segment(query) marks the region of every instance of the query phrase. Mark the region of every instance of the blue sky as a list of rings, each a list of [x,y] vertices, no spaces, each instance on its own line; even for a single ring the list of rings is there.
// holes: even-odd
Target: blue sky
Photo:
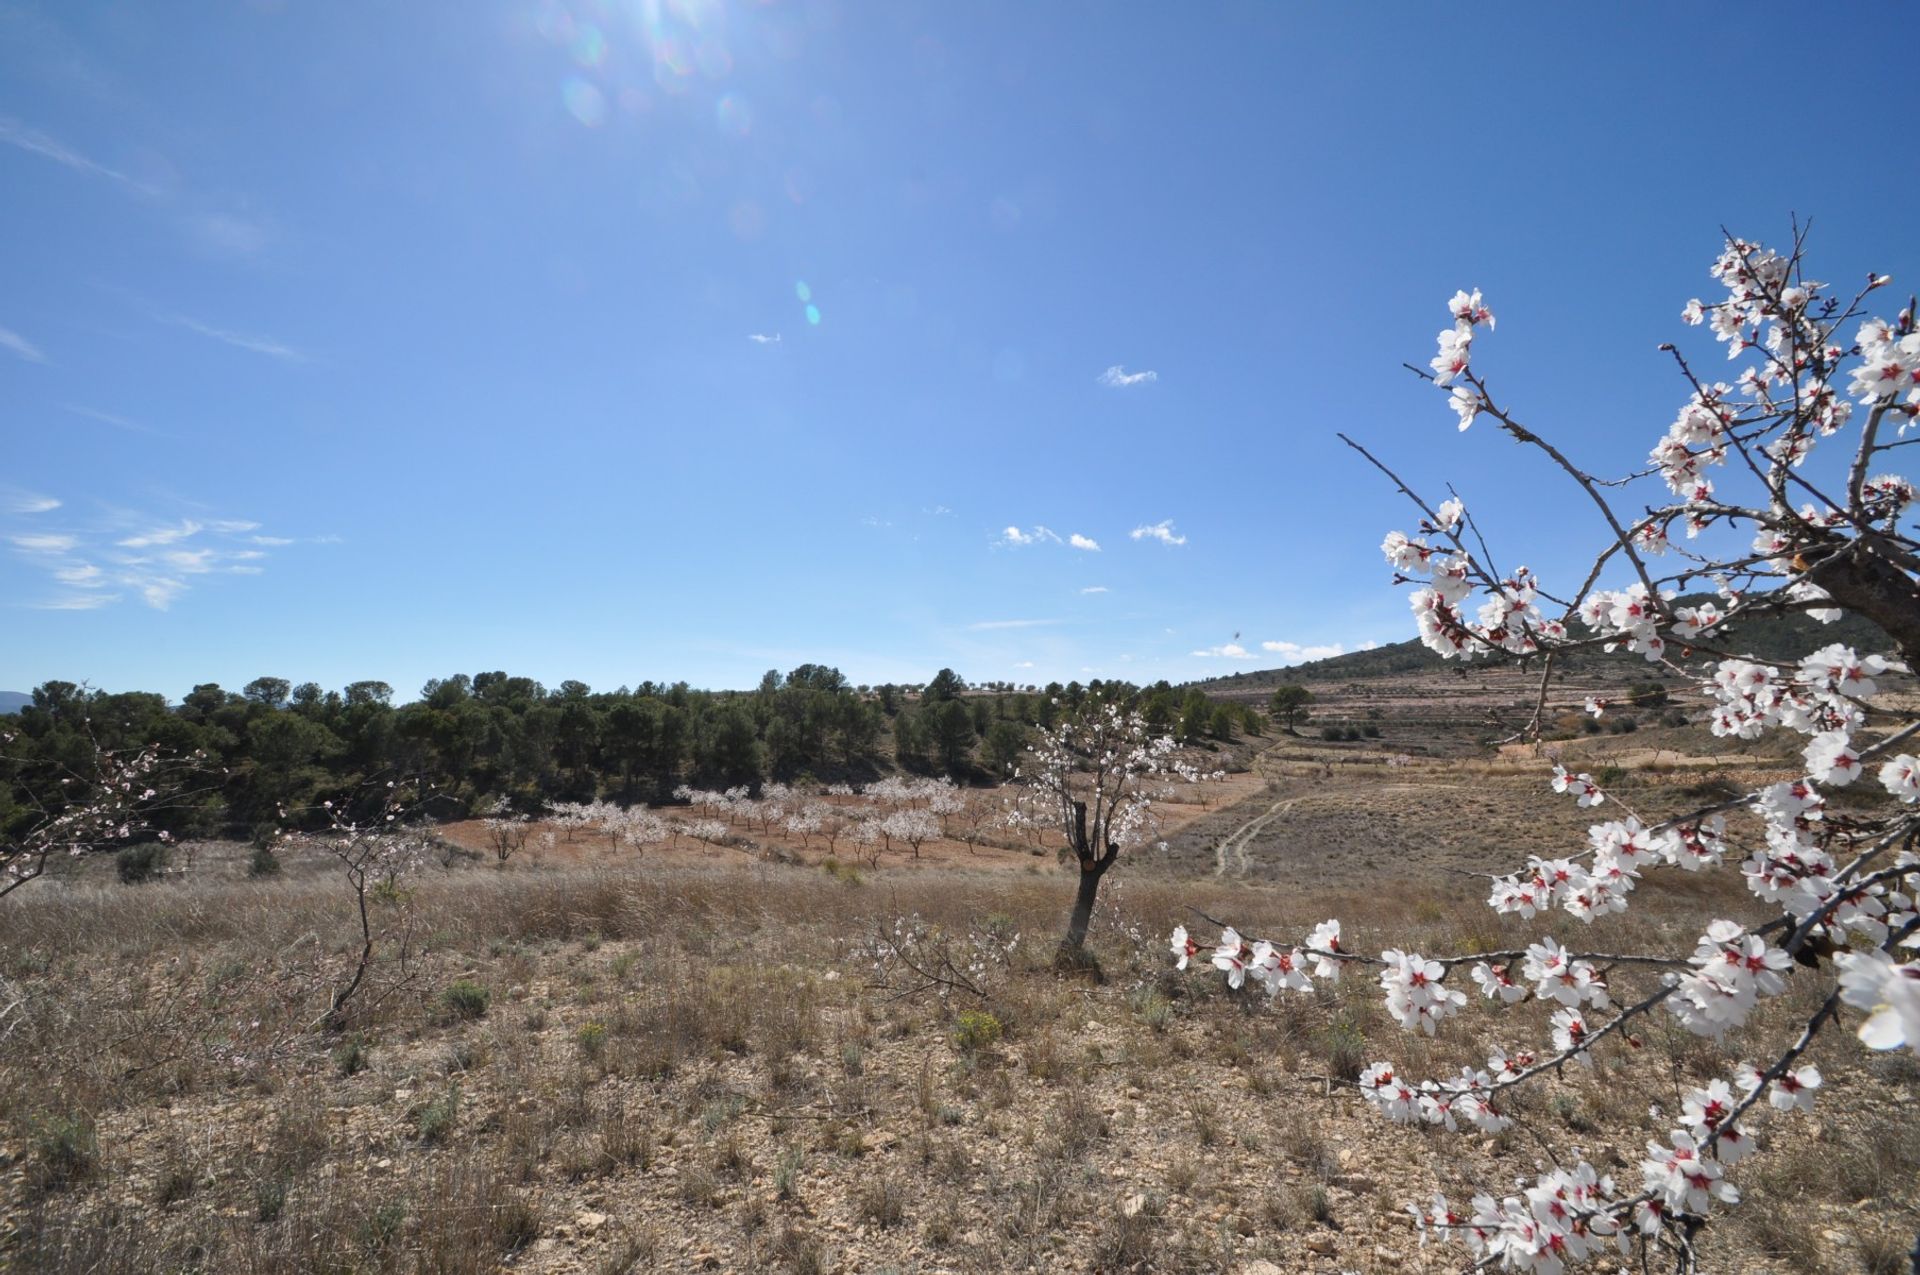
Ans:
[[[1429,357],[1453,289],[1481,287],[1501,320],[1474,359],[1512,406],[1596,469],[1639,463],[1685,395],[1658,342],[1719,358],[1710,336],[1677,320],[1689,296],[1709,296],[1719,226],[1774,243],[1811,215],[1815,274],[1838,282],[1890,271],[1902,296],[1920,280],[1920,157],[1893,113],[1920,24],[1907,7],[1878,8],[1875,24],[1810,18],[1806,6],[1453,6],[540,2],[0,6],[0,687],[60,678],[178,695],[199,681],[386,679],[409,695],[426,677],[491,668],[606,688],[647,679],[750,686],[766,668],[827,661],[857,681],[922,680],[944,665],[974,680],[1184,679],[1412,633],[1376,546],[1409,519],[1388,485],[1333,438],[1344,429],[1429,491],[1452,479],[1495,536],[1555,582],[1595,545],[1595,525],[1530,458],[1483,426],[1459,435],[1442,398],[1399,367]]]

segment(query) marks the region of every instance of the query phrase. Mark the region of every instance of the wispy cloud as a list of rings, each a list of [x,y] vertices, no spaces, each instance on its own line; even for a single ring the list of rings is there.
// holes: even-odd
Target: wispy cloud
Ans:
[[[1131,539],[1138,541],[1147,540],[1155,540],[1169,546],[1179,546],[1187,543],[1187,538],[1174,532],[1173,521],[1169,519],[1150,525],[1143,525],[1132,530],[1129,534]]]
[[[307,355],[272,338],[220,328],[183,315],[164,316],[166,321],[185,329],[243,350],[291,362],[307,362]]]
[[[116,602],[120,595],[100,593],[81,593],[61,596],[28,604],[32,609],[47,610],[89,610],[98,609]]]
[[[188,519],[175,526],[158,528],[119,540],[115,543],[124,548],[145,548],[169,545],[194,536],[204,529],[203,524]]]
[[[46,610],[94,610],[108,605],[129,594],[155,609],[167,609],[199,579],[220,575],[258,575],[271,549],[295,543],[289,538],[253,534],[261,525],[253,520],[210,517],[167,523],[121,510],[91,528],[8,534],[3,540],[58,587],[51,596],[24,604]],[[8,505],[9,512],[46,512],[62,506],[54,498],[22,494]]]
[[[1036,526],[1029,531],[1022,531],[1019,527],[1011,525],[1005,528],[995,543],[1002,546],[1013,547],[1024,547],[1044,542],[1061,543],[1061,538],[1045,526]]]
[[[65,403],[60,405],[61,410],[76,416],[106,424],[128,431],[151,434],[161,433],[152,427],[131,419],[109,412],[77,404]]]
[[[8,536],[9,541],[17,548],[31,554],[63,554],[71,551],[77,543],[75,537],[69,535],[51,534],[23,534]]]
[[[1100,384],[1112,388],[1128,388],[1157,381],[1158,377],[1157,372],[1151,370],[1134,373],[1127,373],[1122,365],[1114,365],[1105,370],[1097,379]]]
[[[1243,660],[1256,658],[1253,654],[1236,642],[1230,642],[1218,646],[1191,652],[1192,656],[1204,658],[1219,658]]]
[[[1083,595],[1088,595],[1105,594],[1111,591],[1107,586],[1089,586],[1078,590]]]
[[[998,547],[1025,547],[1046,543],[1069,546],[1079,550],[1095,552],[1101,551],[1097,541],[1079,533],[1073,533],[1065,538],[1044,525],[1036,525],[1027,530],[1011,525],[1004,528],[994,542]]]
[[[46,363],[46,356],[41,349],[11,329],[0,328],[0,348],[4,348],[25,361],[36,363]]]
[[[152,196],[159,193],[157,189],[120,171],[98,162],[55,138],[12,117],[0,116],[0,142],[42,157],[72,170],[116,182],[143,195]]]
[[[1024,670],[1035,668],[1035,662],[1030,660],[1017,661],[1011,666],[1014,668]]]
[[[1262,641],[1261,646],[1264,651],[1281,656],[1284,663],[1290,663],[1322,659],[1345,653],[1346,648],[1340,643],[1304,645],[1286,641]]]
[[[756,344],[765,345],[782,343],[782,335],[777,332],[772,334],[754,333],[748,334],[748,339]]]
[[[238,257],[258,256],[271,242],[272,234],[265,224],[234,214],[225,212],[207,212],[189,216],[186,220],[187,229],[201,245],[222,254]]]
[[[1013,619],[1009,620],[980,621],[969,624],[968,629],[976,631],[986,631],[1009,630],[1051,626],[1061,623],[1059,619]]]
[[[23,491],[17,491],[5,496],[7,513],[19,515],[30,515],[48,512],[61,507],[62,502],[55,498]]]

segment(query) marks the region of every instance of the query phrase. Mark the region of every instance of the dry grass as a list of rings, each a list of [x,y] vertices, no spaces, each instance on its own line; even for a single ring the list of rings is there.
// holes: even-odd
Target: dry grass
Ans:
[[[1123,869],[1094,937],[1107,981],[1062,980],[1049,960],[1072,882],[1060,871],[842,874],[753,864],[471,870],[433,877],[380,906],[411,936],[406,965],[384,964],[346,1034],[314,1030],[349,953],[348,898],[321,876],[131,888],[61,883],[10,898],[0,976],[29,997],[0,1046],[0,1265],[52,1273],[191,1269],[203,1272],[589,1270],[1228,1270],[1250,1261],[1453,1270],[1456,1255],[1418,1247],[1403,1202],[1533,1171],[1542,1145],[1518,1131],[1491,1139],[1385,1126],[1338,1083],[1383,1055],[1411,1074],[1446,1074],[1540,1028],[1538,1005],[1496,1015],[1477,1003],[1432,1041],[1394,1029],[1364,976],[1271,1006],[1167,969],[1163,934],[1198,910],[1280,937],[1337,914],[1354,946],[1452,951],[1514,946],[1532,931],[1486,912],[1480,883],[1439,870],[1546,847],[1519,818],[1534,809],[1539,777],[1476,776],[1471,803],[1443,771],[1383,799],[1379,774],[1357,768],[1254,849],[1251,879],[1217,877],[1197,855]],[[1843,1031],[1817,1046],[1830,1091],[1815,1116],[1758,1120],[1764,1154],[1734,1172],[1752,1202],[1714,1224],[1731,1270],[1883,1269],[1919,1224],[1920,1120],[1907,1061],[1863,1057]],[[1724,1072],[1734,1053],[1653,1020],[1624,1048],[1522,1096],[1525,1123],[1561,1153],[1575,1146],[1626,1180],[1685,1085]],[[958,935],[1025,936],[984,997],[897,996],[875,985],[859,944],[907,914]],[[1555,933],[1633,950],[1690,939],[1701,916],[1752,912],[1732,873],[1650,881],[1628,915]],[[1421,899],[1376,888],[1380,868],[1328,863],[1381,856],[1420,833],[1421,818],[1446,829],[1410,870]],[[1804,986],[1767,1009],[1779,1024],[1811,1007]],[[963,1011],[992,1016],[998,1032],[962,1028]],[[1658,772],[1639,791],[1698,777]],[[1338,827],[1345,850],[1315,839]]]

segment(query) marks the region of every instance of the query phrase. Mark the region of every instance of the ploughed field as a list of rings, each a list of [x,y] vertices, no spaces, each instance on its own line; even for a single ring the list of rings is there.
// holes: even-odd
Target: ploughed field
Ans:
[[[632,853],[583,831],[497,859],[480,824],[445,828],[440,857],[370,896],[376,963],[338,1031],[320,1024],[361,947],[355,905],[321,839],[286,846],[277,876],[249,879],[245,846],[197,847],[191,873],[130,887],[99,864],[31,885],[0,904],[0,1266],[25,1271],[1444,1271],[1467,1265],[1464,1248],[1419,1243],[1406,1203],[1494,1190],[1576,1151],[1634,1185],[1647,1140],[1664,1138],[1685,1089],[1725,1075],[1748,1037],[1703,1041],[1656,1013],[1632,1038],[1515,1096],[1516,1127],[1496,1137],[1386,1124],[1344,1082],[1377,1058],[1418,1079],[1482,1065],[1492,1046],[1545,1042],[1548,1005],[1492,1010],[1478,997],[1431,1040],[1394,1026],[1365,970],[1278,1001],[1227,993],[1212,971],[1174,972],[1165,936],[1179,922],[1210,939],[1205,915],[1281,940],[1337,915],[1355,951],[1397,946],[1437,954],[1522,947],[1539,929],[1488,911],[1484,874],[1580,847],[1586,824],[1629,807],[1655,817],[1780,768],[1780,757],[1645,713],[1633,734],[1579,734],[1547,747],[1605,782],[1613,803],[1588,813],[1547,792],[1547,753],[1473,746],[1480,725],[1422,725],[1434,697],[1400,688],[1341,706],[1380,738],[1270,737],[1242,771],[1168,808],[1167,848],[1135,851],[1109,877],[1091,940],[1103,979],[1054,973],[1074,872],[1022,834],[998,832],[866,853],[739,824],[736,843],[675,842]],[[1892,1270],[1920,1227],[1920,1067],[1859,1049],[1848,1021],[1814,1047],[1827,1086],[1811,1114],[1756,1113],[1761,1152],[1731,1171],[1748,1202],[1717,1214],[1698,1242],[1708,1270]],[[1549,931],[1614,951],[1685,949],[1710,916],[1758,916],[1733,870],[1653,874],[1627,914]],[[1797,979],[1761,1015],[1777,1028],[1818,1003],[1813,979]]]

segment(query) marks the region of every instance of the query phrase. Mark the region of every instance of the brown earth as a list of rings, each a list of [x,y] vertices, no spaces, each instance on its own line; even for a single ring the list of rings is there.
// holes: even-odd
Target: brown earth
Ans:
[[[1337,914],[1357,951],[1507,949],[1538,931],[1485,909],[1483,873],[1578,847],[1593,817],[1672,810],[1724,776],[1766,774],[1767,754],[1717,747],[1696,728],[1647,727],[1631,736],[1582,736],[1557,744],[1568,764],[1604,776],[1612,802],[1589,814],[1546,792],[1547,757],[1512,751],[1442,762],[1450,734],[1349,743],[1280,739],[1209,808],[1175,807],[1166,852],[1135,853],[1112,877],[1092,941],[1105,981],[1057,976],[1051,958],[1074,878],[1050,853],[946,843],[869,866],[772,837],[753,848],[611,852],[585,838],[502,866],[461,858],[374,900],[379,964],[346,1032],[312,1029],[357,948],[351,903],[317,847],[292,854],[279,880],[245,880],[238,846],[206,850],[193,877],[129,888],[92,873],[35,884],[0,904],[0,1033],[0,1262],[22,1271],[1229,1271],[1444,1271],[1465,1267],[1464,1249],[1420,1245],[1404,1204],[1512,1181],[1576,1150],[1628,1183],[1686,1087],[1720,1075],[1743,1053],[1649,1018],[1625,1044],[1521,1092],[1516,1129],[1492,1138],[1386,1125],[1339,1079],[1378,1057],[1422,1077],[1480,1063],[1490,1045],[1542,1037],[1545,1007],[1471,1008],[1430,1040],[1394,1028],[1364,975],[1277,1002],[1227,995],[1212,973],[1170,971],[1165,932],[1208,914],[1281,938]],[[1732,1171],[1749,1202],[1718,1213],[1699,1241],[1707,1270],[1888,1271],[1920,1227],[1920,1072],[1909,1055],[1866,1055],[1846,1021],[1814,1047],[1828,1084],[1812,1115],[1758,1114],[1762,1153]],[[1551,926],[1560,937],[1626,951],[1687,944],[1705,916],[1755,914],[1734,873],[1655,875],[1625,916]],[[1775,1035],[1816,1003],[1817,981],[1801,977],[1765,1013]],[[876,969],[874,944],[890,942],[948,985],[944,996],[896,961]],[[477,829],[452,827],[449,838],[482,850]]]

